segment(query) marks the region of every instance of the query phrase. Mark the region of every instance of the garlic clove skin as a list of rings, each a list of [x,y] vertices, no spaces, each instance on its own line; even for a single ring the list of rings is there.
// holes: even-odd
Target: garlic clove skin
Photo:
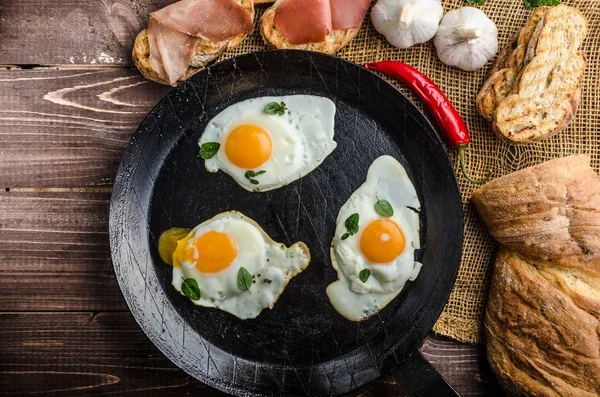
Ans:
[[[464,7],[449,12],[444,16],[434,39],[434,43],[440,60],[447,65],[454,66],[466,71],[474,71],[482,68],[498,51],[498,33],[496,25],[479,9],[472,7]]]
[[[394,46],[403,49],[408,48],[416,44],[427,42],[433,38],[437,32],[440,21],[443,15],[443,11],[441,0],[378,0],[371,12],[371,19],[374,26],[377,31],[385,36],[386,40]]]

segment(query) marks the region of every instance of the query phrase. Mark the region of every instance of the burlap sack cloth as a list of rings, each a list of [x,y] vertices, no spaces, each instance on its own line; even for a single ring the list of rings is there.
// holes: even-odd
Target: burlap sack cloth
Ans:
[[[478,72],[465,72],[445,65],[438,60],[433,42],[415,46],[406,50],[397,49],[388,44],[384,37],[375,31],[368,15],[361,30],[353,42],[336,55],[359,64],[382,60],[400,60],[413,66],[433,80],[447,95],[466,122],[470,130],[472,143],[467,155],[467,168],[474,177],[483,177],[488,169],[497,177],[555,158],[578,153],[590,153],[596,170],[600,163],[600,83],[598,79],[600,72],[600,0],[576,0],[563,3],[578,8],[589,21],[589,33],[582,47],[589,60],[582,88],[582,102],[576,119],[568,129],[554,137],[538,143],[521,146],[510,145],[497,139],[486,122],[478,113],[475,106],[476,96],[484,81],[491,63]],[[461,341],[474,343],[482,341],[482,326],[490,272],[497,246],[488,233],[470,203],[470,197],[476,186],[457,173],[464,204],[465,221],[463,255],[457,281],[447,304],[434,328],[435,332]],[[500,49],[519,31],[531,13],[531,9],[524,8],[524,0],[488,0],[481,8],[496,24],[499,32]],[[237,48],[224,54],[225,58],[267,48],[257,30]],[[471,5],[464,0],[443,0],[445,11]],[[407,88],[396,82],[389,80],[423,110],[424,106]],[[457,154],[453,150],[450,154],[457,171],[459,167]],[[261,5],[257,10],[257,21],[267,7]]]

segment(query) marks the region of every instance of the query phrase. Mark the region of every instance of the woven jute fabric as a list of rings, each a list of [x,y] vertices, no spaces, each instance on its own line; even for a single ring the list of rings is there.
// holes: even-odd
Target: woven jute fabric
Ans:
[[[433,80],[447,95],[466,122],[470,130],[472,143],[468,150],[466,163],[468,171],[475,177],[484,177],[488,169],[497,177],[555,158],[573,154],[590,153],[595,169],[600,165],[600,84],[598,80],[600,72],[600,0],[576,0],[563,3],[578,8],[589,21],[589,32],[582,48],[589,60],[582,87],[582,101],[577,117],[567,130],[549,139],[533,144],[517,146],[500,141],[493,133],[489,125],[478,113],[475,106],[476,96],[484,82],[492,61],[479,72],[466,72],[445,65],[438,59],[433,42],[418,45],[406,50],[394,48],[373,27],[368,14],[358,35],[349,45],[336,55],[358,64],[383,60],[399,60],[412,65]],[[477,187],[457,172],[464,206],[464,244],[461,264],[456,283],[446,306],[434,328],[434,332],[465,342],[475,343],[482,341],[482,325],[490,274],[497,247],[476,213],[469,199]],[[498,25],[500,49],[519,31],[531,14],[532,9],[525,8],[523,0],[487,0],[486,5],[479,7]],[[254,51],[267,49],[257,28],[239,47],[224,54],[222,59]],[[406,87],[394,81],[388,80],[403,92],[431,119],[420,100]],[[447,0],[443,2],[445,12],[469,5],[465,0]],[[454,150],[449,153],[457,171],[459,167],[458,157]],[[267,6],[259,6],[256,17],[257,22]]]

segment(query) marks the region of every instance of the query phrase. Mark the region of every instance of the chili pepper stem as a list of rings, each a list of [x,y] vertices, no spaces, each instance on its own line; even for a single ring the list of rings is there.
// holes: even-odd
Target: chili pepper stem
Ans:
[[[488,172],[487,176],[483,179],[478,180],[473,178],[467,173],[465,163],[465,155],[464,157],[465,147],[460,145],[457,149],[458,151],[462,173],[466,179],[475,184],[483,184],[488,182],[491,178],[492,174],[491,170],[488,170]]]

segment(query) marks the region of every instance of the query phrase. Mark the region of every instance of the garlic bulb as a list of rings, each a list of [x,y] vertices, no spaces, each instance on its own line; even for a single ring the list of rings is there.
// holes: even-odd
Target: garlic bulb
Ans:
[[[473,71],[481,68],[498,52],[498,33],[496,25],[479,9],[471,7],[464,7],[449,12],[443,17],[434,41],[439,59],[444,63],[451,66],[456,66],[466,71]]]
[[[396,47],[404,49],[419,43],[423,43],[429,41],[436,33],[443,14],[443,9],[441,4],[441,0],[379,0],[372,9],[371,17],[373,25],[378,32],[384,35],[389,43]]]

